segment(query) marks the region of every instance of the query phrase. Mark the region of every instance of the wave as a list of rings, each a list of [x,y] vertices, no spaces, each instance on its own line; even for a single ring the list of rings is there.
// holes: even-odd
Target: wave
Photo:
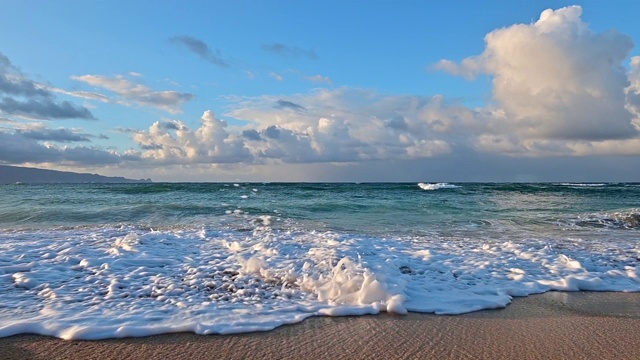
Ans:
[[[607,183],[559,183],[561,184],[556,184],[562,186],[576,187],[581,188],[581,187],[586,188],[600,187],[604,187],[608,185]]]
[[[612,229],[627,230],[640,229],[640,209],[633,209],[631,210],[612,212],[607,212],[582,215],[578,217],[564,221],[569,227],[578,228],[589,228]]]
[[[422,190],[430,191],[433,190],[449,188],[458,188],[459,186],[447,183],[423,183],[421,182],[417,184]]]
[[[280,325],[298,322],[310,316],[333,316],[417,312],[455,314],[507,306],[513,297],[552,290],[567,291],[591,290],[612,291],[640,291],[640,267],[637,260],[630,259],[623,253],[635,251],[635,244],[602,244],[624,252],[591,251],[559,240],[563,247],[548,243],[548,239],[530,240],[525,243],[465,239],[463,243],[440,237],[388,237],[316,231],[281,231],[272,228],[273,217],[255,216],[251,230],[243,231],[205,226],[155,230],[132,227],[95,227],[29,232],[0,232],[5,247],[0,257],[0,307],[11,310],[0,312],[0,337],[24,333],[35,333],[69,339],[97,339],[187,331],[203,334],[249,332],[272,329]]]

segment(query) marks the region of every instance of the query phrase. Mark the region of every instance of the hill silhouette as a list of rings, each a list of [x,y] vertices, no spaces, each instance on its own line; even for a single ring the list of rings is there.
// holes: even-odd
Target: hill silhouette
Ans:
[[[143,179],[139,180],[129,179],[122,177],[109,177],[96,174],[80,173],[32,168],[0,165],[0,184],[23,183],[27,184],[46,183],[150,183],[152,179]]]

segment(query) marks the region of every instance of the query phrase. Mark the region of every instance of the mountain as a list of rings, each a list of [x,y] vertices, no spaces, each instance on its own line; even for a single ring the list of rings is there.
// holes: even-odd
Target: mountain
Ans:
[[[147,179],[135,180],[122,177],[108,177],[95,174],[67,172],[50,170],[0,165],[0,184],[23,183],[29,184],[40,183],[152,183],[151,179]]]

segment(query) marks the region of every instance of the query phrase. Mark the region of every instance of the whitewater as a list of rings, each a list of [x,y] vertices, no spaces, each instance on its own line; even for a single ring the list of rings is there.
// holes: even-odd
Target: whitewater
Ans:
[[[455,314],[506,307],[514,298],[550,291],[640,291],[640,212],[638,184],[511,184],[431,183],[423,182],[407,184],[96,184],[5,185],[0,188],[0,337],[29,333],[54,336],[64,339],[97,339],[144,336],[184,331],[200,334],[224,334],[271,330],[284,324],[297,323],[309,317],[418,312],[441,314]]]

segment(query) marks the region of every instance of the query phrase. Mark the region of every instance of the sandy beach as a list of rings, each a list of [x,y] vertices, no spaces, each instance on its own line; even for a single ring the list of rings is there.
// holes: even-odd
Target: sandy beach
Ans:
[[[186,333],[171,334],[139,338],[114,339],[97,341],[68,341],[36,335],[20,335],[0,339],[0,358],[7,359],[294,359],[305,358],[366,359],[636,359],[640,345],[640,293],[602,293],[588,292],[572,293],[551,292],[517,299],[505,309],[481,311],[457,316],[440,316],[428,314],[410,314],[406,316],[383,314],[376,316],[311,318],[301,323],[278,328],[270,332],[232,335],[197,335]]]

